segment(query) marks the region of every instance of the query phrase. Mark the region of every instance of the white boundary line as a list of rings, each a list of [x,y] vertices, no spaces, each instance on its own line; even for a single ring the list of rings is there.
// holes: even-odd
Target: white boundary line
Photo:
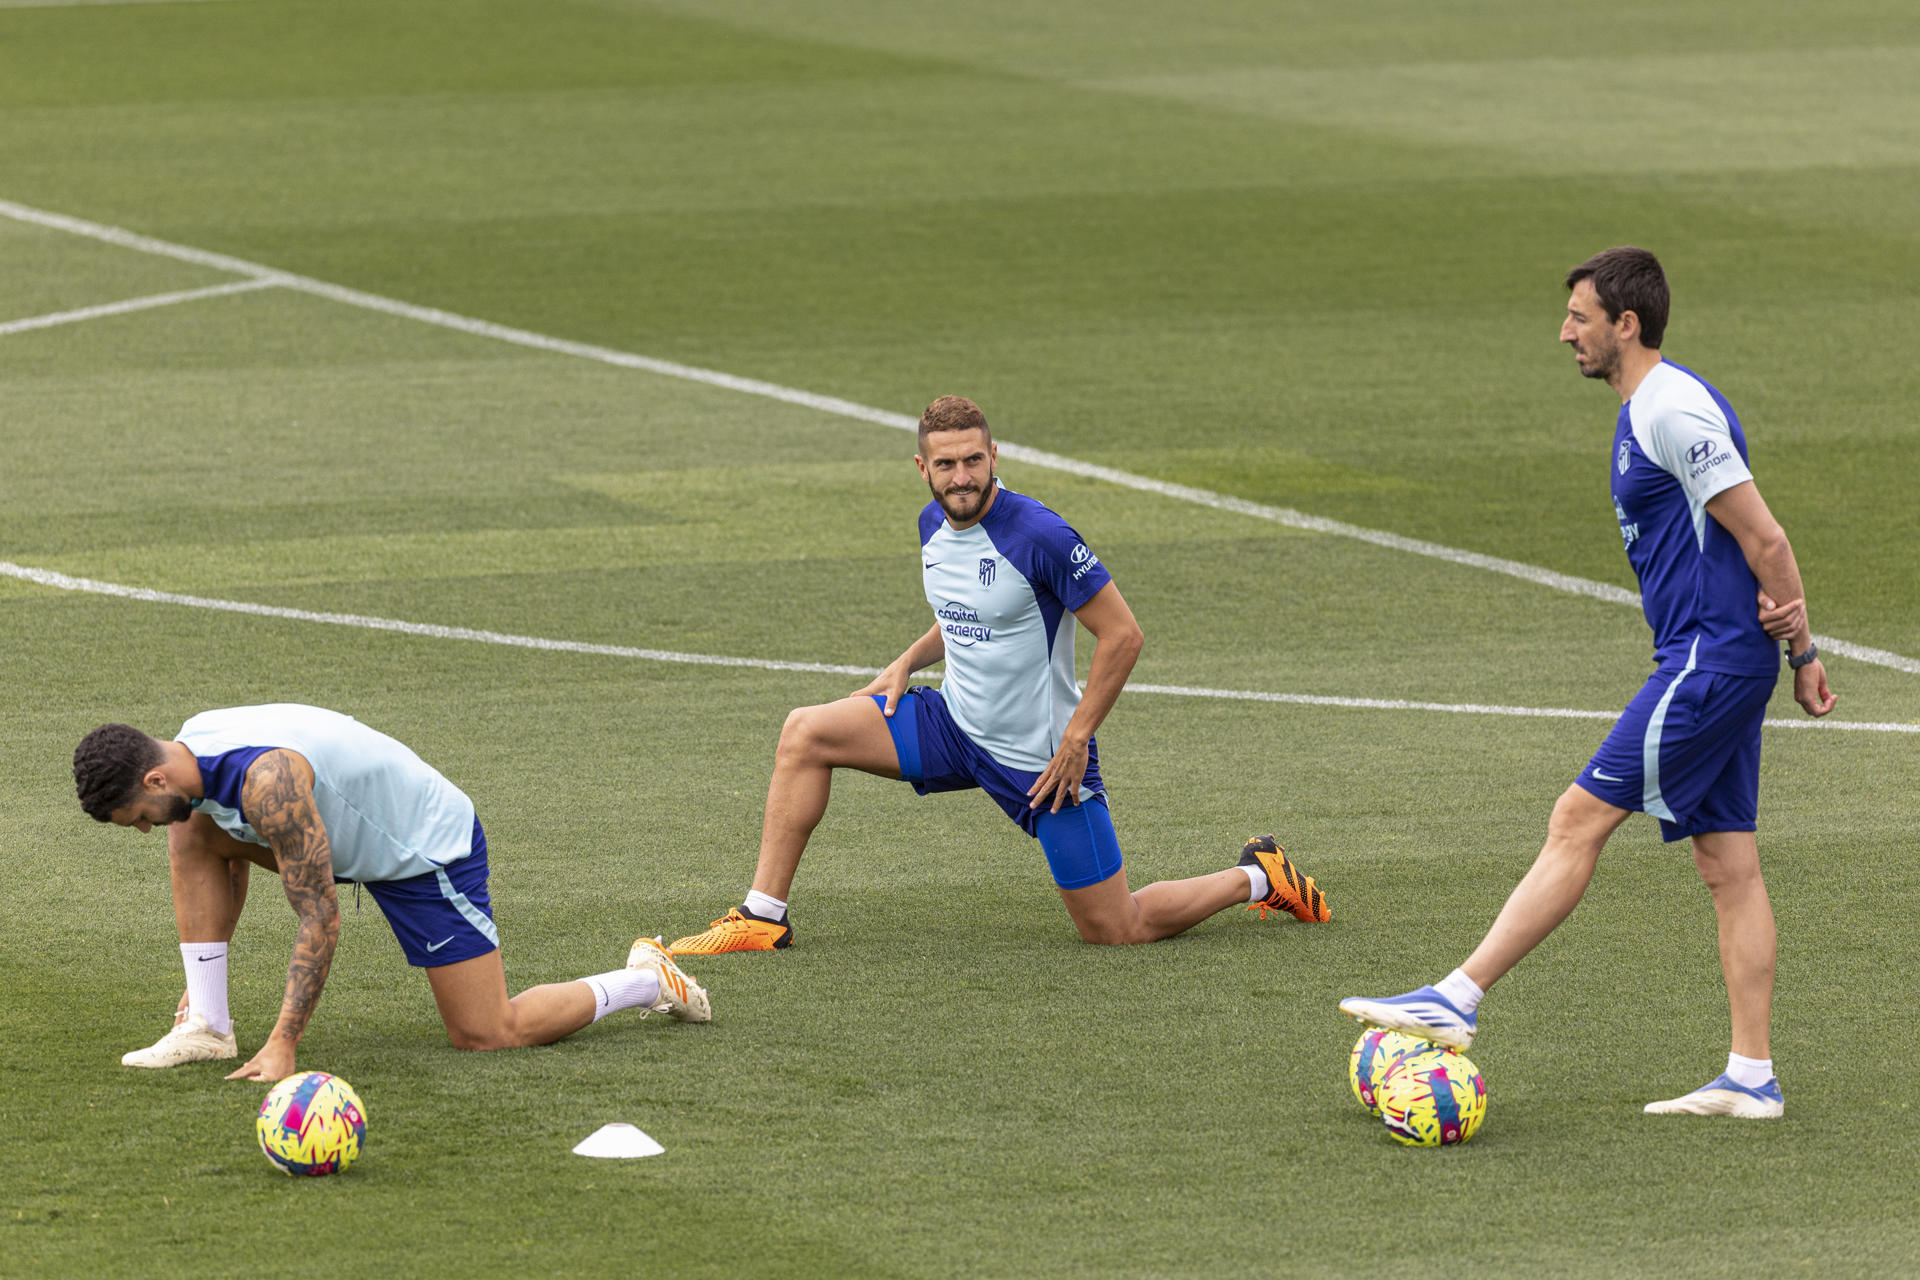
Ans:
[[[202,288],[153,295],[0,323],[0,336],[140,311],[193,301],[254,291],[278,286],[280,282],[269,278],[254,278],[247,280]]]
[[[0,200],[0,216],[152,254],[232,272],[372,311],[518,345],[713,386],[901,430],[917,430],[917,418],[777,384],[536,333],[397,300],[274,269],[231,256],[167,242],[126,230]],[[1506,575],[1554,589],[1619,604],[1638,605],[1641,597],[1620,587],[1509,560],[1146,477],[1015,444],[1001,443],[1000,454],[1016,461],[1305,530],[1354,539],[1397,550]],[[1814,640],[1828,653],[1920,675],[1920,660],[1834,637],[1815,635]]]
[[[241,614],[537,650],[639,659],[668,663],[871,677],[881,669],[847,665],[709,655],[561,640],[360,615],[313,611],[174,593],[111,583],[0,561],[0,574],[54,589]],[[1209,699],[1380,710],[1401,710],[1532,718],[1613,720],[1619,712],[1294,694],[1150,684],[1128,684],[1127,692]],[[1765,724],[1772,727],[1920,734],[1920,724],[1768,719]]]

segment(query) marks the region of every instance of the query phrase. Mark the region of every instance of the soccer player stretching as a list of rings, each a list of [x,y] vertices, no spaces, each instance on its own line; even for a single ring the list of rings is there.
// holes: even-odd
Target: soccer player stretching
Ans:
[[[785,899],[807,841],[827,809],[833,769],[845,767],[908,782],[921,794],[980,787],[1042,847],[1067,910],[1084,941],[1105,944],[1150,942],[1173,935],[1236,903],[1287,911],[1301,921],[1329,921],[1331,912],[1311,878],[1300,875],[1270,836],[1247,841],[1238,864],[1216,873],[1129,890],[1099,768],[1094,733],[1115,702],[1144,643],[1141,630],[1106,569],[1064,520],[1042,504],[1002,486],[995,477],[996,452],[985,417],[972,401],[948,395],[933,402],[920,419],[916,463],[934,498],[919,517],[924,587],[935,623],[875,680],[844,700],[792,711],[779,740],[765,813],[758,865],[746,901],[702,933],[674,941],[676,955],[771,950],[791,945],[794,935]],[[1075,684],[1075,618],[1095,636],[1096,648],[1084,696]],[[907,685],[911,673],[944,658],[947,673],[941,689]]]
[[[75,753],[74,772],[81,805],[92,817],[145,832],[164,825],[187,990],[174,1026],[157,1044],[122,1057],[127,1066],[158,1068],[238,1056],[227,1000],[227,949],[245,897],[249,862],[276,872],[299,921],[280,1018],[261,1050],[228,1077],[272,1081],[295,1072],[295,1050],[320,998],[340,930],[335,881],[363,883],[385,914],[410,964],[423,968],[453,1045],[472,1050],[550,1043],[618,1009],[660,1010],[681,1021],[707,1021],[709,996],[650,938],[635,942],[625,969],[532,988],[509,1000],[487,886],[487,845],[471,799],[404,745],[342,714],[309,706],[278,704],[207,711],[188,720],[173,741],[159,741],[125,724],[105,724],[87,735]]]
[[[1813,717],[1836,705],[1809,631],[1800,576],[1792,550],[1753,482],[1739,420],[1717,389],[1659,354],[1670,301],[1659,261],[1644,249],[1621,247],[1603,251],[1568,274],[1570,297],[1561,333],[1584,377],[1605,380],[1623,400],[1609,461],[1614,510],[1656,642],[1656,670],[1553,811],[1544,848],[1467,962],[1436,984],[1390,999],[1345,999],[1339,1007],[1359,1020],[1464,1049],[1475,1036],[1477,1006],[1486,991],[1568,916],[1586,890],[1604,843],[1632,810],[1655,815],[1668,842],[1690,836],[1695,864],[1713,897],[1731,1013],[1732,1049],[1725,1074],[1681,1098],[1647,1104],[1646,1111],[1765,1118],[1783,1115],[1783,1096],[1770,1059],[1769,1030],[1776,947],[1775,926],[1759,865],[1755,828],[1762,718],[1778,677],[1778,641],[1784,639],[1797,702]]]

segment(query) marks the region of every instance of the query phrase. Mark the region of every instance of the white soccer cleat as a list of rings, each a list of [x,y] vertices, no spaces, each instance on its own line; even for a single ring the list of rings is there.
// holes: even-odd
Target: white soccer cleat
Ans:
[[[650,1007],[648,1012],[665,1012],[678,1021],[707,1022],[712,1017],[709,993],[678,966],[660,938],[643,938],[636,939],[630,951],[626,967],[635,970],[651,969],[656,975],[659,988],[659,1002]]]
[[[1350,997],[1340,1001],[1339,1008],[1360,1023],[1400,1032],[1450,1048],[1464,1050],[1471,1046],[1477,1030],[1477,1013],[1463,1013],[1434,987],[1429,985],[1402,995],[1375,999]]]
[[[1740,1085],[1728,1075],[1723,1074],[1708,1084],[1682,1097],[1647,1104],[1643,1112],[1651,1114],[1725,1115],[1741,1118],[1780,1118],[1784,1112],[1784,1099],[1776,1076],[1756,1089]]]
[[[168,1068],[192,1062],[237,1058],[237,1041],[233,1032],[221,1033],[213,1031],[203,1016],[190,1012],[152,1046],[124,1054],[121,1060],[124,1066],[149,1069]]]

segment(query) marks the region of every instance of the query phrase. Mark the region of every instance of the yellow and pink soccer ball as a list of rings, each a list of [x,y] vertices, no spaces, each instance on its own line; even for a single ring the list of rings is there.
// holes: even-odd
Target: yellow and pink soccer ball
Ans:
[[[1483,1077],[1471,1061],[1457,1051],[1428,1045],[1425,1049],[1402,1056],[1389,1067],[1375,1092],[1381,1120],[1394,1138],[1406,1145],[1425,1146],[1455,1145],[1470,1140],[1483,1121],[1487,1105],[1487,1091]]]
[[[1348,1075],[1350,1087],[1356,1100],[1377,1117],[1381,1112],[1376,1097],[1378,1088],[1392,1065],[1405,1055],[1434,1047],[1431,1042],[1401,1032],[1370,1026],[1360,1035],[1350,1054]]]
[[[345,1171],[358,1156],[365,1136],[366,1118],[363,1104],[348,1082],[318,1071],[295,1074],[278,1082],[264,1098],[255,1124],[261,1151],[276,1167],[289,1176],[319,1176]]]

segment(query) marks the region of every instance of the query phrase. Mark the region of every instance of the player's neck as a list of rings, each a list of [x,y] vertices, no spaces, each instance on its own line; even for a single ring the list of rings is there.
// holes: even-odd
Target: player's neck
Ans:
[[[178,741],[163,743],[164,756],[162,767],[170,780],[184,792],[189,799],[197,801],[205,798],[204,780],[196,758],[190,748]]]
[[[1619,370],[1610,381],[1610,385],[1619,395],[1623,403],[1629,400],[1647,375],[1662,362],[1663,357],[1658,349],[1641,346],[1636,342],[1622,350]]]

